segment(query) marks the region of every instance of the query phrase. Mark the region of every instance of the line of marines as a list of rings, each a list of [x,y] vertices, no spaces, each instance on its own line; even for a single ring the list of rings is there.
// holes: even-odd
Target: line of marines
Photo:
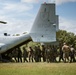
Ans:
[[[49,62],[47,63],[52,62],[62,62],[62,61],[66,63],[67,62],[71,62],[69,63],[74,62],[76,62],[75,55],[76,55],[76,51],[71,44],[71,46],[69,46],[65,43],[64,42],[63,46],[58,46],[60,47],[55,46],[51,46],[47,45],[47,46],[42,45],[42,47],[38,46],[35,46],[34,49],[31,47],[29,47],[28,51],[24,46],[23,48],[23,52],[19,49],[21,48],[16,48],[16,49],[12,51],[13,57],[16,63],[17,62]]]

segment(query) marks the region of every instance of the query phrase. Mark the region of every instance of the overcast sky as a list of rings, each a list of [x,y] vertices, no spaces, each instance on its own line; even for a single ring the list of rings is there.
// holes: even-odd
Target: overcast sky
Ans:
[[[10,33],[13,34],[20,33],[20,34],[27,31],[30,31],[32,25],[39,9],[42,2],[43,3],[45,2],[54,3],[55,1],[56,5],[56,14],[59,15],[59,28],[65,30],[69,31],[67,32],[72,32],[76,34],[76,0],[0,0],[0,20],[2,21],[6,21],[7,23],[6,25],[2,24],[0,24],[0,35],[1,35],[6,32],[10,34]]]

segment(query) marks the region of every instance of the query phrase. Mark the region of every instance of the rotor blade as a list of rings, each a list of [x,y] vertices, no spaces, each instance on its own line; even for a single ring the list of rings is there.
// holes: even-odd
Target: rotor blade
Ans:
[[[7,24],[7,22],[1,21],[0,22],[0,23]]]

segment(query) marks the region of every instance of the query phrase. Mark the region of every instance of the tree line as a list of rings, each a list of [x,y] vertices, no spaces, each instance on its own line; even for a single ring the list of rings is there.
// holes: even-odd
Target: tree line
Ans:
[[[76,35],[74,33],[65,31],[66,30],[59,30],[57,33],[57,42],[58,40],[59,44],[63,44],[65,42],[69,45],[73,45],[73,46],[76,50]]]

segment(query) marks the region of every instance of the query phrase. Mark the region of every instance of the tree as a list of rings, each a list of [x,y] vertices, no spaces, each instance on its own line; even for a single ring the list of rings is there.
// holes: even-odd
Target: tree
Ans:
[[[57,33],[57,42],[58,40],[60,44],[63,44],[65,41],[67,44],[74,45],[75,46],[76,41],[75,43],[76,37],[76,35],[74,33],[68,32],[64,30],[59,30]]]

